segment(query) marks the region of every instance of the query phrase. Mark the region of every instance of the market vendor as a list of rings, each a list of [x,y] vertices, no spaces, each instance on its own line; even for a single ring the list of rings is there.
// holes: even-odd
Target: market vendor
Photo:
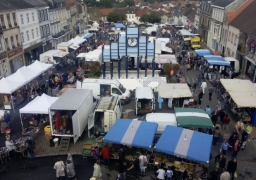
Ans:
[[[94,137],[97,138],[101,137],[101,135],[97,130],[94,134]]]
[[[9,150],[10,156],[11,157],[13,157],[13,148],[14,144],[12,140],[9,139],[11,138],[7,138],[5,142],[5,144],[8,150]]]

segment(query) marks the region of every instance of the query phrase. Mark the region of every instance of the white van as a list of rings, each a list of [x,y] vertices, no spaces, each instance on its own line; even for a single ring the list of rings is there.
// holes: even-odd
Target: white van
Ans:
[[[236,59],[232,57],[224,57],[225,61],[230,62],[230,64],[234,72],[235,73],[239,73],[239,67],[240,69],[239,61]]]
[[[97,131],[102,134],[103,134],[107,133],[112,126],[116,121],[116,120],[121,118],[122,112],[122,108],[120,100],[117,96],[113,96],[111,97],[103,97],[96,106],[95,110],[91,118],[89,119],[88,123],[88,127],[89,137]]]
[[[106,79],[95,79],[87,78],[83,80],[82,85],[82,89],[91,89],[93,93],[94,98],[99,99],[104,96],[110,95],[111,96],[118,96],[121,100],[121,104],[125,104],[129,102],[130,102],[130,92],[129,90],[124,88],[122,84],[117,80],[111,79],[110,80]]]
[[[177,123],[176,119],[175,114],[171,113],[149,113],[142,117],[137,119],[138,120],[150,122],[153,122],[158,123],[158,127],[156,133],[156,137],[157,137],[161,136],[166,126],[168,125],[177,127]]]
[[[140,114],[144,114],[154,112],[155,110],[155,99],[153,91],[151,88],[152,87],[137,87],[135,91],[135,113],[136,115]]]

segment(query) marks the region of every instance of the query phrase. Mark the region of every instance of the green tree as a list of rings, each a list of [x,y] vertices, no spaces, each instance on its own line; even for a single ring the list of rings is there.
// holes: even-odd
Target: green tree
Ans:
[[[186,4],[187,9],[188,8],[191,7],[191,4]]]
[[[146,22],[153,23],[160,23],[161,21],[161,17],[156,14],[151,14],[149,15],[148,16],[148,21]]]
[[[147,14],[143,14],[140,18],[140,22],[148,22],[149,16]]]
[[[125,21],[126,19],[126,15],[124,14],[119,14],[112,12],[114,13],[110,13],[107,17],[107,20],[110,22],[116,22]]]

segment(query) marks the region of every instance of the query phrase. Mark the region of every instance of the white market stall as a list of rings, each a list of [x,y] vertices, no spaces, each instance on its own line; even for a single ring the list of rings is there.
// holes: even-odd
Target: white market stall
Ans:
[[[59,50],[50,50],[41,54],[40,55],[40,62],[50,64],[58,64],[60,62],[59,59],[63,58],[69,54],[70,53]]]
[[[77,57],[81,58],[85,58],[85,61],[91,62],[89,61],[96,62],[100,62],[101,64],[102,60],[102,50],[98,49],[97,49],[93,51],[89,51],[88,53],[80,53]]]
[[[62,51],[65,52],[70,52],[70,49],[75,50],[79,48],[80,46],[76,44],[75,44],[72,42],[62,42],[57,45],[57,49]]]
[[[167,84],[160,84],[158,87],[158,96],[162,98],[185,98],[192,97],[192,94],[190,89],[186,83],[171,83]]]
[[[37,60],[35,61],[34,62],[34,63],[26,67],[32,70],[35,70],[41,73],[43,73],[53,67],[53,65],[51,64],[46,64],[41,62]]]
[[[76,38],[73,38],[67,42],[70,42],[76,45],[80,45],[88,40],[82,38],[78,36],[74,37]]]
[[[20,113],[20,117],[22,116],[21,114],[47,114],[49,113],[49,109],[52,104],[59,99],[57,98],[59,97],[52,97],[45,94],[40,95],[42,96],[38,96],[24,107],[19,110]],[[22,129],[23,127],[22,117],[21,119]]]

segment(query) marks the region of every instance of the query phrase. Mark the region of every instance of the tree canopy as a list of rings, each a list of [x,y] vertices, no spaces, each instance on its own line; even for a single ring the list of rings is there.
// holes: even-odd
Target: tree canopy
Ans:
[[[125,21],[126,19],[126,15],[124,14],[118,14],[113,12],[111,13],[107,16],[107,20],[110,22],[116,22]]]
[[[135,6],[135,2],[132,0],[125,0],[121,2],[120,2],[118,6],[121,7],[131,7]]]
[[[157,16],[159,15],[154,14],[150,14],[150,15],[145,14],[141,16],[140,19],[141,22],[158,23],[162,22],[161,21],[161,17]]]

